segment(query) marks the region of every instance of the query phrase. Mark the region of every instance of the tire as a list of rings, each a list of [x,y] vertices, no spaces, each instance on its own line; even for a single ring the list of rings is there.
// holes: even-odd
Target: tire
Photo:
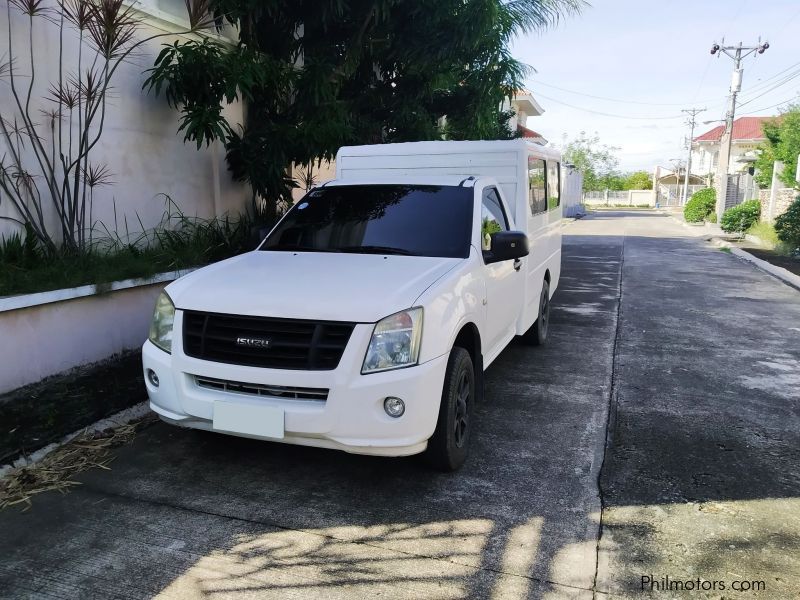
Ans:
[[[536,321],[522,337],[523,341],[528,345],[539,346],[546,344],[549,329],[550,311],[550,305],[549,282],[544,279],[540,296],[538,315]]]
[[[424,457],[431,466],[442,471],[453,471],[458,469],[466,460],[472,426],[471,421],[476,395],[476,380],[472,358],[466,350],[460,347],[454,347],[449,356],[436,428],[433,435],[429,440]]]

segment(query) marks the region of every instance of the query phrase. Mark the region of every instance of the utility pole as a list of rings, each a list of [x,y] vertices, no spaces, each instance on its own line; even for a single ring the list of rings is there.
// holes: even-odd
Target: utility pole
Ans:
[[[730,90],[729,105],[725,121],[725,129],[720,141],[720,149],[716,183],[717,195],[717,218],[720,223],[724,212],[728,186],[728,175],[735,113],[737,96],[741,89],[743,71],[741,64],[744,58],[755,53],[762,54],[770,47],[768,42],[763,43],[759,40],[759,45],[745,47],[741,42],[736,46],[726,46],[714,43],[711,49],[711,54],[720,56],[724,54],[735,61]]]
[[[690,125],[690,134],[688,142],[688,148],[687,167],[684,182],[681,204],[685,205],[688,200],[689,179],[691,175],[692,159],[692,146],[696,124],[696,116],[706,110],[706,108],[691,108],[680,111],[689,115],[689,119],[686,123]]]

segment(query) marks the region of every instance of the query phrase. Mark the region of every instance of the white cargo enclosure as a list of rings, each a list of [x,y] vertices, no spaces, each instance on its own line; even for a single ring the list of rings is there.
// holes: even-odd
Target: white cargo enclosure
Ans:
[[[152,408],[165,420],[178,425],[267,440],[385,456],[425,453],[429,463],[439,469],[454,470],[464,462],[475,422],[474,404],[483,396],[483,371],[517,335],[535,346],[547,340],[551,298],[559,280],[561,249],[560,164],[558,154],[520,140],[488,142],[430,142],[342,148],[337,157],[338,178],[313,189],[294,205],[254,251],[205,267],[170,284],[158,299],[148,341],[143,348],[145,380]]]
[[[427,177],[457,176],[465,178],[489,177],[497,181],[513,216],[513,228],[528,233],[531,254],[523,260],[527,276],[524,293],[526,310],[520,316],[516,333],[523,334],[535,320],[543,281],[548,280],[551,295],[557,287],[561,268],[561,156],[559,152],[521,139],[504,141],[439,141],[344,147],[339,150],[336,160],[336,180],[374,180],[384,178],[388,181],[399,181]]]

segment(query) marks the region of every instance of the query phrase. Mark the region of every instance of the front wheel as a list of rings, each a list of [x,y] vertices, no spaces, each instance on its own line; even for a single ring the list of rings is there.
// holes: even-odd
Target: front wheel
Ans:
[[[473,363],[470,355],[464,348],[454,347],[449,356],[436,428],[433,435],[428,442],[425,458],[430,465],[442,471],[453,471],[459,468],[466,460],[471,429],[471,421],[476,389],[476,380]]]
[[[545,344],[547,340],[550,314],[550,303],[549,282],[545,279],[542,284],[537,319],[531,327],[522,336],[523,340],[526,344],[538,346]]]

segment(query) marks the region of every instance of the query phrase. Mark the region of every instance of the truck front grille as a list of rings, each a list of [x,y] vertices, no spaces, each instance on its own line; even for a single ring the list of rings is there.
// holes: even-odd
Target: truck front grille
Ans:
[[[307,388],[258,384],[247,383],[224,380],[200,376],[195,376],[196,383],[199,387],[221,391],[284,399],[319,401],[326,401],[330,390],[323,388]]]
[[[272,318],[183,311],[183,341],[184,351],[187,356],[215,362],[266,368],[298,370],[331,370],[337,367],[354,328],[355,323]]]

